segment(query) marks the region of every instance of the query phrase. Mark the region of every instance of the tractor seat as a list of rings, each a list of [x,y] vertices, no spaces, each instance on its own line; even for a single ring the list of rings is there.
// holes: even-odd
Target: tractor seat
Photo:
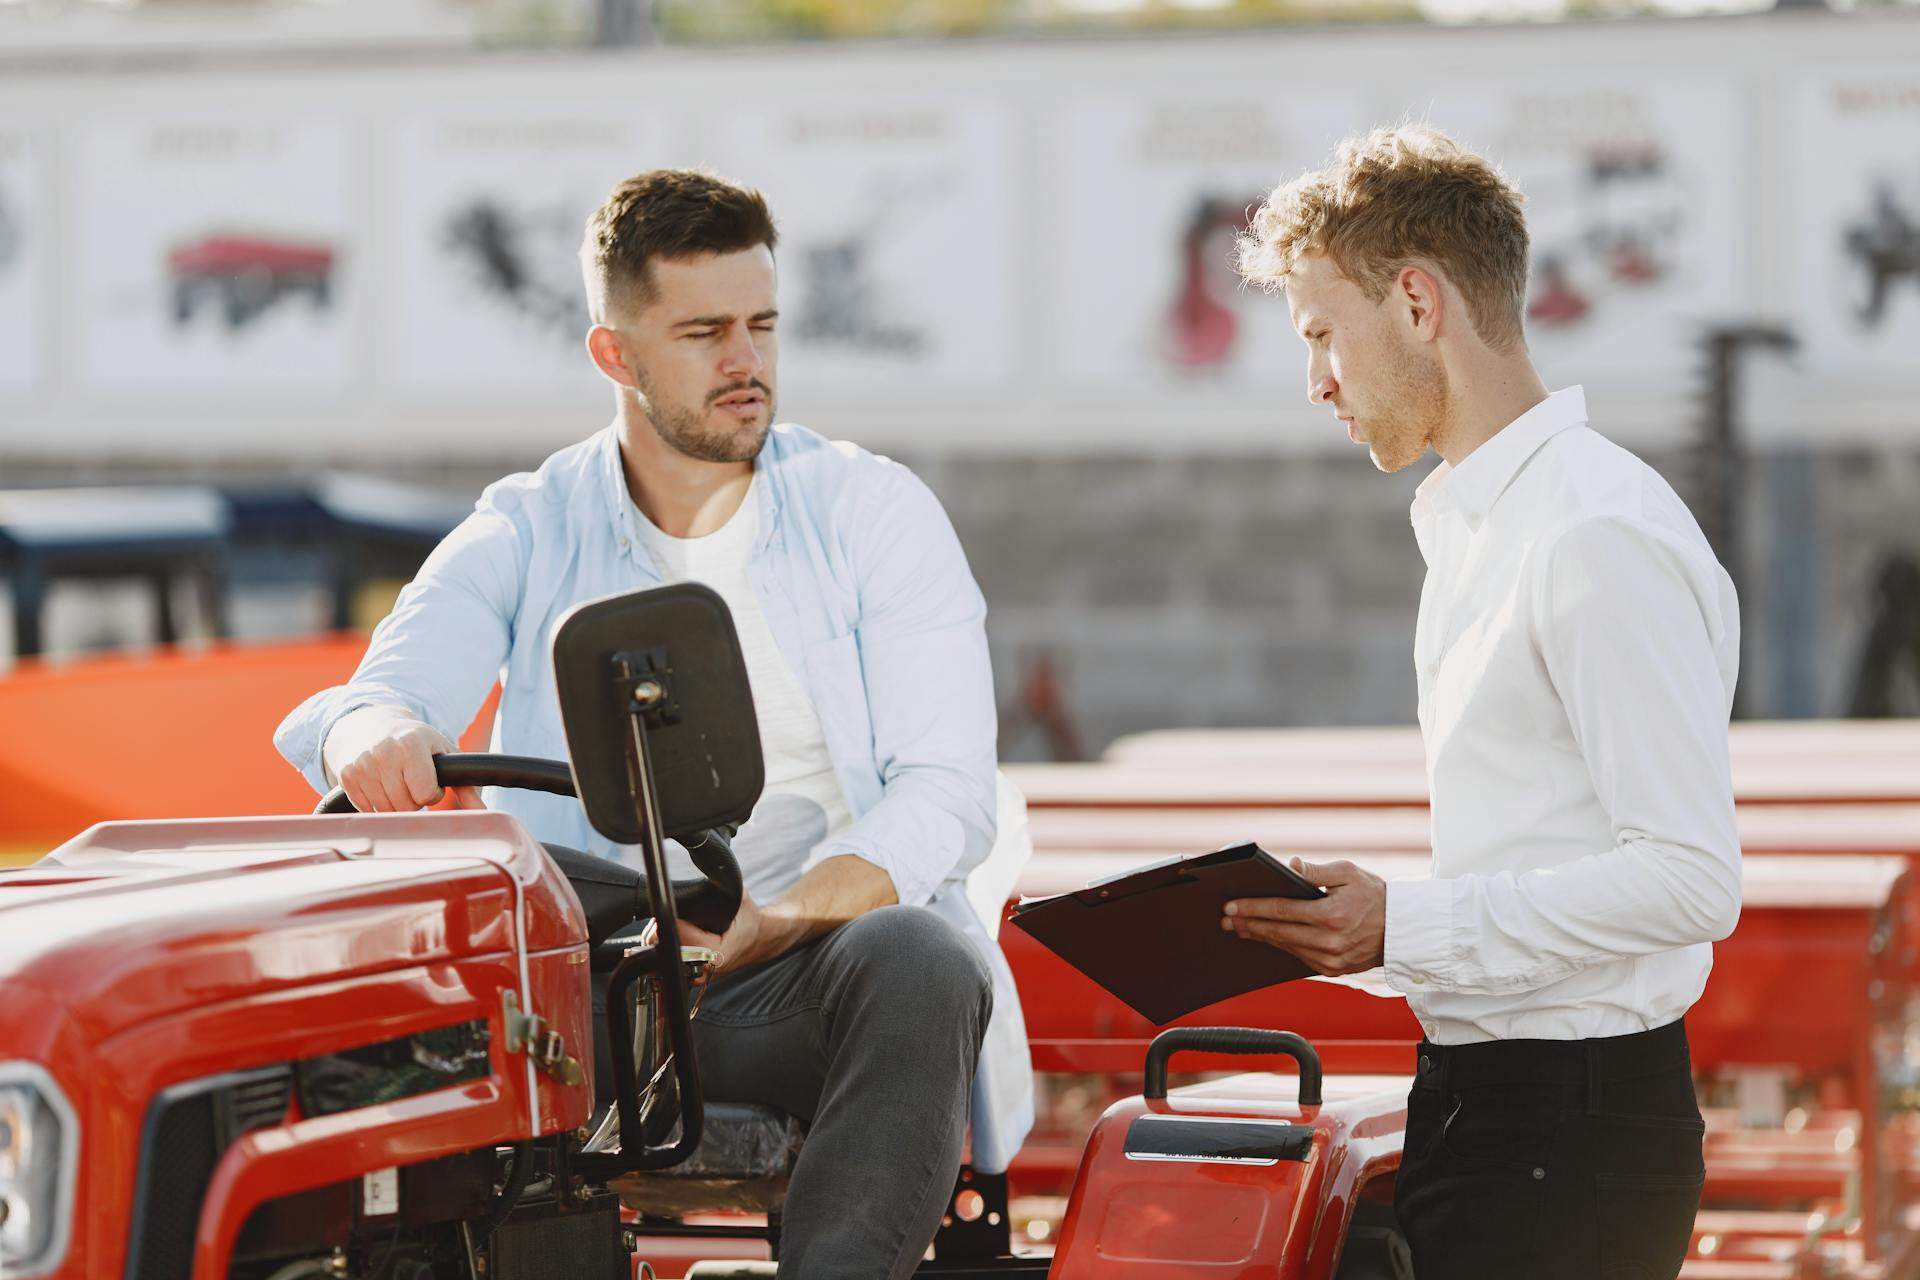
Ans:
[[[777,1251],[787,1185],[803,1140],[804,1128],[798,1120],[768,1106],[707,1100],[701,1142],[690,1158],[671,1168],[619,1176],[609,1183],[626,1207],[640,1212],[649,1234],[759,1237]],[[997,776],[998,838],[987,860],[969,876],[968,893],[990,935],[996,935],[1002,908],[1032,849],[1024,799],[1001,773]],[[629,947],[638,945],[647,920],[636,920],[590,940],[591,973],[594,990],[595,1080],[611,1081],[611,1056],[607,1047],[604,996],[608,976]],[[987,1257],[1010,1251],[1005,1173],[981,1175],[964,1165],[954,1195],[971,1186],[999,1207],[987,1238]],[[600,891],[605,869],[588,855],[548,846],[583,898]],[[973,1257],[981,1247],[978,1224],[955,1216],[935,1240],[935,1256]],[[685,1226],[675,1220],[715,1211],[766,1215],[765,1227]],[[712,1271],[703,1274],[768,1274],[759,1262],[760,1271]],[[964,1239],[941,1243],[953,1229]],[[609,1104],[611,1095],[596,1099],[598,1108]]]
[[[766,1106],[707,1100],[701,1142],[688,1159],[667,1169],[625,1175],[610,1183],[625,1205],[650,1218],[676,1218],[689,1214],[720,1211],[777,1214],[784,1202],[788,1179],[805,1133],[800,1123],[785,1113]],[[595,1079],[599,1084],[596,1107],[610,1106],[611,1057],[608,1051],[604,999],[609,974],[630,948],[640,945],[651,917],[636,918],[598,941],[590,939],[590,971],[594,992]],[[603,869],[592,855],[550,844],[546,847],[584,900],[605,889]]]
[[[804,1137],[804,1127],[790,1115],[764,1105],[706,1100],[701,1140],[691,1156],[673,1167],[618,1177],[609,1184],[626,1206],[649,1218],[676,1218],[695,1213],[731,1211],[777,1215],[783,1206],[789,1177]],[[611,1082],[611,1066],[603,1002],[606,979],[627,948],[637,944],[646,922],[641,920],[593,948],[591,970],[596,1006],[594,1016],[596,1080]],[[601,1107],[611,1103],[610,1093],[596,1100]]]

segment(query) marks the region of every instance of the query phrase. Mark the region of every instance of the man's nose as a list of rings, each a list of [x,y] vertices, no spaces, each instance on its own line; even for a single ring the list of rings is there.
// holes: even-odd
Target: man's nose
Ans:
[[[749,329],[742,325],[731,337],[722,352],[722,371],[729,375],[749,376],[760,371],[765,366],[765,359]]]
[[[1310,370],[1308,394],[1310,404],[1331,403],[1338,388],[1336,380],[1328,373],[1317,374]]]

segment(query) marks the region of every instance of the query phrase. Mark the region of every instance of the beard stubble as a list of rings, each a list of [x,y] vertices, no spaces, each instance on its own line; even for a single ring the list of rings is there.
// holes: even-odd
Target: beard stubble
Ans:
[[[765,445],[774,413],[774,397],[770,388],[756,379],[725,387],[710,393],[700,411],[657,394],[644,373],[636,372],[637,388],[649,421],[661,441],[670,449],[695,460],[719,463],[753,462]],[[766,396],[766,420],[730,429],[709,427],[707,419],[714,401],[730,394],[756,388]]]
[[[1423,458],[1445,420],[1449,386],[1440,362],[1403,349],[1392,362],[1391,384],[1383,398],[1385,406],[1369,425],[1369,451],[1377,468],[1388,474],[1402,470]]]

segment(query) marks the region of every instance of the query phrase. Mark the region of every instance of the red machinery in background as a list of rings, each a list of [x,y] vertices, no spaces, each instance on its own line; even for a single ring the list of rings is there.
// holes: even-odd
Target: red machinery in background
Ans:
[[[157,1099],[214,1078],[221,1149],[191,1241],[194,1277],[269,1274],[233,1249],[277,1237],[254,1217],[311,1189],[342,1188],[321,1258],[347,1276],[380,1259],[371,1227],[407,1239],[485,1228],[504,1189],[495,1144],[556,1141],[585,1107],[581,1087],[534,1064],[501,995],[511,989],[564,1045],[579,1044],[580,1000],[568,975],[589,944],[552,867],[493,815],[138,823],[98,829],[58,865],[0,879],[0,954],[39,956],[32,981],[8,980],[0,1059],[62,1064],[81,1143],[72,1242],[117,1275],[136,1237],[131,1204]],[[1735,726],[1732,745],[1749,891],[1739,929],[1716,949],[1715,975],[1689,1022],[1709,1122],[1707,1199],[1685,1274],[1692,1280],[1916,1275],[1915,1105],[1920,1103],[1913,857],[1920,857],[1920,726]],[[1011,1172],[1015,1220],[1066,1275],[1395,1277],[1390,1195],[1416,1028],[1404,1005],[1324,982],[1295,983],[1221,1003],[1183,1022],[1241,1024],[1226,1036],[1165,1041],[1157,1064],[1202,1076],[1160,1097],[1140,1079],[1156,1029],[1014,930],[1001,935],[1021,989],[1042,1090],[1041,1124]],[[362,641],[340,641],[19,669],[0,685],[0,721],[32,730],[0,737],[0,847],[36,857],[77,828],[111,818],[303,811],[312,797],[265,745],[274,723],[297,699],[349,672]],[[1028,793],[1037,852],[1018,886],[1023,894],[1057,893],[1127,866],[1245,838],[1312,859],[1348,856],[1390,876],[1419,871],[1426,849],[1424,783],[1413,733],[1372,731],[1125,739],[1105,765],[1013,770]],[[483,1074],[396,1099],[321,1115],[251,1072],[332,1058],[481,1021],[489,1034]],[[1277,1043],[1244,1028],[1296,1031],[1324,1077],[1318,1103],[1292,1073],[1228,1075]],[[527,931],[504,938],[486,924],[512,898]],[[1205,1140],[1230,1132],[1259,1150],[1209,1153]],[[1215,1214],[1259,1200],[1259,1220]],[[0,1096],[14,1097],[27,1072],[0,1077]],[[582,1182],[601,1226],[608,1202]],[[390,1188],[408,1209],[385,1213]]]
[[[1747,895],[1739,928],[1716,948],[1714,975],[1688,1023],[1709,1124],[1707,1196],[1685,1275],[1696,1280],[1783,1280],[1804,1275],[1886,1276],[1920,1274],[1920,1189],[1915,1186],[1920,1069],[1920,880],[1908,868],[1920,854],[1920,725],[1897,723],[1736,724],[1732,736],[1738,824],[1746,859]],[[1028,894],[1058,893],[1149,860],[1245,840],[1320,862],[1345,857],[1389,877],[1423,872],[1427,857],[1426,790],[1418,736],[1413,730],[1291,731],[1158,732],[1115,742],[1105,764],[1011,767],[1028,800],[1037,854],[1021,886]],[[1134,1087],[1127,1073],[1155,1029],[1022,935],[1002,937],[1020,985],[1037,1066],[1051,1070],[1043,1125],[1013,1171],[1044,1234],[1075,1171],[1090,1102],[1107,1102]],[[1317,1043],[1329,1074],[1382,1071],[1411,1076],[1411,1045],[1420,1034],[1405,1006],[1333,984],[1306,982],[1255,992],[1182,1019],[1301,1029]]]

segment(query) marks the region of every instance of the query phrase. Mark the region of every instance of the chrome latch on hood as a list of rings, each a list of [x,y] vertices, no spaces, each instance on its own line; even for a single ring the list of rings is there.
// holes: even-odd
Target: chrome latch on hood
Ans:
[[[507,988],[502,994],[507,1053],[516,1055],[525,1052],[536,1068],[565,1086],[577,1086],[585,1081],[584,1068],[578,1059],[568,1054],[564,1038],[541,1017],[531,1012],[520,1012],[516,991]]]

